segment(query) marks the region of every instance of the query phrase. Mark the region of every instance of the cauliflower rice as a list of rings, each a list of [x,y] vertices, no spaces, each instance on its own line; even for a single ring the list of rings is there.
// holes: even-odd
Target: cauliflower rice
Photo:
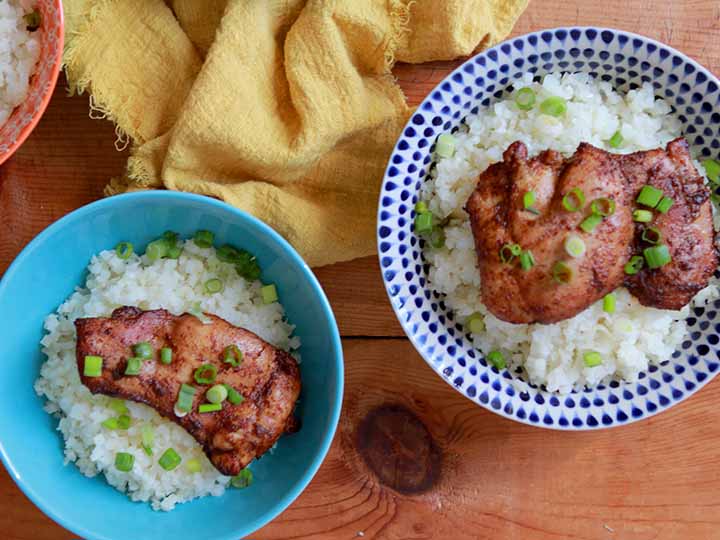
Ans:
[[[551,96],[559,96],[567,100],[567,112],[561,119],[540,113],[536,105],[531,111],[520,110],[511,97],[500,101],[467,118],[464,127],[455,134],[455,155],[439,160],[421,190],[421,198],[438,218],[447,221],[444,247],[435,250],[426,242],[424,255],[430,266],[428,279],[432,288],[446,296],[446,303],[461,321],[478,312],[484,317],[485,332],[472,335],[473,344],[485,353],[496,349],[502,351],[511,370],[520,368],[529,382],[546,387],[548,391],[564,393],[615,378],[634,381],[650,364],[668,360],[687,332],[684,320],[690,307],[677,312],[644,307],[623,288],[618,290],[616,312],[611,315],[604,313],[601,300],[573,318],[554,324],[512,324],[500,320],[487,311],[480,298],[480,280],[469,219],[463,207],[474,188],[479,173],[495,162],[502,160],[502,153],[512,142],[519,140],[526,144],[530,157],[548,148],[570,156],[582,141],[612,152],[626,153],[660,147],[682,134],[680,122],[671,114],[671,107],[661,99],[655,99],[652,86],[647,84],[624,95],[616,92],[609,83],[596,80],[586,74],[550,74],[535,83],[531,74],[526,74],[515,87],[531,86],[536,94],[536,104]],[[694,298],[694,305],[703,305],[718,296],[718,286],[713,283]],[[601,353],[604,362],[598,367],[585,367],[582,357],[589,349]],[[607,142],[617,130],[621,131],[624,142],[621,149],[610,148]]]
[[[80,381],[75,357],[76,339],[74,320],[80,317],[109,316],[115,308],[126,305],[147,309],[165,308],[174,314],[187,313],[197,302],[203,311],[215,314],[235,325],[249,329],[270,343],[285,350],[296,350],[301,343],[292,334],[294,327],[285,321],[281,303],[264,304],[260,295],[261,281],[249,282],[239,276],[233,266],[217,259],[214,248],[202,248],[187,240],[179,260],[160,259],[150,264],[145,256],[134,254],[127,260],[121,260],[114,251],[104,251],[91,259],[86,287],[77,289],[57,311],[46,318],[42,349],[47,359],[35,384],[36,393],[47,398],[45,410],[59,418],[58,428],[65,440],[65,463],[73,462],[89,478],[103,472],[109,484],[124,492],[134,501],[150,501],[155,510],[172,510],[176,504],[207,495],[222,496],[230,479],[217,471],[207,458],[199,445],[183,428],[162,417],[151,407],[129,401],[125,402],[133,421],[128,430],[108,430],[100,425],[103,421],[118,414],[109,407],[111,399],[101,395],[92,395]],[[173,447],[184,460],[175,470],[166,471],[158,465],[158,459],[164,450]],[[148,423],[155,429],[154,456],[147,456],[141,445],[141,428]],[[135,457],[134,467],[128,474],[115,469],[116,452],[129,452]],[[225,287],[223,293],[209,295],[204,290],[204,283],[211,278],[221,278]],[[185,466],[192,457],[201,463],[201,472],[189,473]]]
[[[0,128],[5,123],[15,108],[23,102],[27,96],[31,76],[37,63],[40,52],[40,43],[36,33],[32,33],[27,30],[24,15],[32,10],[35,2],[26,0],[0,0]]]

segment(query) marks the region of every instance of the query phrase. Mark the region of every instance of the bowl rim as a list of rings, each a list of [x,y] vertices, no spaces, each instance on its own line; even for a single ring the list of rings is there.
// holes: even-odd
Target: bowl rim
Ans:
[[[65,215],[48,226],[30,241],[15,258],[0,280],[0,297],[28,257],[33,253],[44,240],[63,228],[71,221],[80,220],[89,212],[108,209],[121,199],[125,200],[190,201],[229,211],[250,227],[254,227],[281,247],[300,268],[303,278],[309,282],[320,303],[329,325],[335,363],[337,368],[336,389],[333,397],[335,401],[330,417],[329,427],[304,474],[291,490],[281,497],[267,513],[252,520],[239,521],[237,528],[222,536],[217,536],[212,540],[234,540],[251,534],[267,524],[288,508],[305,489],[314,477],[327,455],[336,432],[341,412],[344,392],[344,359],[340,334],[333,311],[325,293],[313,272],[293,247],[276,231],[259,219],[222,201],[202,195],[168,190],[155,190],[121,194],[91,202]],[[114,540],[111,536],[100,535],[58,514],[53,508],[52,502],[29,486],[15,469],[2,441],[0,439],[0,459],[13,480],[25,495],[45,514],[61,526],[87,540]]]
[[[49,82],[50,83],[45,90],[41,101],[31,118],[30,122],[22,129],[12,144],[10,144],[5,152],[0,154],[0,165],[7,161],[19,148],[24,143],[35,128],[44,114],[54,94],[62,64],[62,60],[64,48],[65,24],[62,0],[52,0],[55,5],[58,15],[59,30],[57,42],[57,51],[53,60],[53,64]]]
[[[404,321],[402,306],[397,305],[390,291],[391,285],[387,280],[381,262],[383,255],[380,245],[383,240],[379,233],[382,223],[381,212],[383,211],[382,200],[386,195],[385,186],[390,177],[389,170],[393,166],[392,159],[398,151],[406,129],[412,126],[413,113],[404,125],[392,150],[389,155],[378,198],[376,218],[376,254],[378,258],[378,268],[382,277],[386,295],[396,317],[407,337],[417,352],[434,373],[461,395],[475,404],[505,419],[540,429],[568,432],[579,432],[605,430],[624,427],[650,418],[669,410],[698,392],[716,376],[717,371],[703,381],[698,383],[693,391],[683,393],[681,397],[673,400],[669,405],[658,407],[652,411],[647,411],[640,417],[631,417],[623,422],[614,422],[609,425],[600,423],[596,426],[591,426],[586,423],[579,427],[572,425],[563,426],[556,423],[549,425],[542,422],[532,423],[528,417],[520,418],[513,414],[509,414],[503,409],[494,409],[490,404],[477,401],[455,386],[451,380],[440,372],[430,358],[426,357],[424,349],[411,330],[409,323]],[[437,90],[450,81],[468,65],[473,64],[478,57],[485,56],[493,52],[499,53],[502,46],[517,40],[527,40],[532,36],[540,40],[543,33],[555,33],[559,31],[582,31],[610,32],[615,35],[623,35],[669,51],[716,83],[720,86],[720,78],[689,56],[669,45],[647,36],[630,31],[604,26],[580,25],[570,25],[545,28],[508,37],[493,46],[474,54],[466,59],[432,87],[414,110],[421,111],[423,106]],[[564,397],[564,395],[551,393],[544,391],[545,395]],[[426,286],[424,290],[434,290]]]

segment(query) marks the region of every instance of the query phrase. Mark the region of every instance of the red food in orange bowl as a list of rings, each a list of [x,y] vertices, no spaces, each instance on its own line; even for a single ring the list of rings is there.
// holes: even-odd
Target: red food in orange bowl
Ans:
[[[28,86],[23,100],[16,105],[6,120],[0,119],[0,164],[6,161],[26,139],[35,127],[43,114],[52,96],[62,63],[62,59],[64,32],[63,13],[61,0],[38,0],[32,1],[16,0],[5,7],[6,15],[13,9],[22,9],[24,15],[21,24],[26,26],[27,31],[33,28],[32,35],[39,42],[32,47],[40,47],[36,63],[30,73]],[[0,80],[0,93],[6,92],[10,95],[10,85],[19,81],[6,82]],[[0,101],[4,101],[10,97],[0,95]],[[9,34],[15,30],[5,28]],[[10,48],[14,46],[9,36]]]

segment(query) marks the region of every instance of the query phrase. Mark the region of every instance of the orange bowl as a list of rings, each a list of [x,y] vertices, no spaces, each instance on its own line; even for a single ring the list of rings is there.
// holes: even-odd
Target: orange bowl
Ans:
[[[35,127],[43,114],[52,96],[58,77],[62,62],[64,35],[63,11],[61,0],[37,0],[36,5],[41,14],[41,24],[38,30],[40,41],[40,53],[35,70],[31,78],[27,96],[23,102],[16,107],[5,123],[0,128],[0,164],[6,161],[26,139]]]

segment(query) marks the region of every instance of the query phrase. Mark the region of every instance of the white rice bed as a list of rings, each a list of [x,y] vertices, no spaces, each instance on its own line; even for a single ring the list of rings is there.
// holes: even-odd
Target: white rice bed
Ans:
[[[100,395],[93,395],[81,384],[75,359],[76,335],[73,321],[80,317],[109,316],[116,307],[128,305],[146,309],[164,308],[175,314],[187,313],[197,302],[203,311],[215,314],[235,325],[249,329],[276,346],[286,350],[298,349],[300,342],[292,334],[294,327],[285,321],[281,303],[264,304],[260,295],[261,281],[249,282],[239,276],[233,266],[218,260],[213,248],[200,248],[188,240],[178,260],[161,259],[149,264],[146,258],[135,254],[123,261],[112,251],[103,251],[91,260],[86,286],[79,289],[45,321],[46,334],[42,340],[42,351],[48,357],[34,386],[38,394],[47,398],[45,410],[59,418],[58,428],[65,441],[65,463],[73,462],[83,474],[89,477],[102,473],[110,484],[136,501],[150,501],[154,510],[170,511],[177,504],[207,495],[222,496],[230,479],[217,471],[204,454],[201,447],[183,428],[164,418],[149,406],[126,401],[133,423],[128,430],[109,430],[101,426],[102,421],[118,415],[109,407],[110,399]],[[174,448],[183,460],[180,466],[170,472],[159,467],[158,458],[168,448]],[[155,434],[154,455],[148,457],[141,445],[141,430],[144,425],[152,425]],[[127,473],[115,469],[116,452],[127,452],[135,457],[134,467]],[[204,283],[211,278],[221,278],[225,287],[223,293],[209,295],[204,290]],[[201,471],[193,474],[184,466],[192,458],[201,463]]]
[[[548,75],[538,84],[529,73],[514,87],[530,86],[536,93],[536,106],[530,111],[519,110],[510,96],[466,119],[467,127],[455,133],[456,151],[452,157],[441,159],[421,189],[421,197],[437,217],[450,220],[445,229],[445,246],[435,250],[426,243],[425,258],[430,263],[429,286],[446,296],[446,303],[462,322],[476,311],[484,316],[485,332],[472,335],[474,345],[482,351],[499,350],[503,352],[511,370],[521,367],[528,382],[545,386],[549,391],[563,393],[615,379],[634,381],[650,364],[667,360],[688,332],[684,322],[689,306],[678,312],[644,307],[623,288],[617,290],[617,311],[611,315],[604,313],[601,300],[573,318],[551,325],[517,325],[501,321],[487,311],[480,298],[480,280],[469,219],[463,207],[475,186],[478,174],[491,164],[501,160],[503,151],[515,140],[526,143],[530,156],[549,148],[570,156],[582,141],[613,152],[624,153],[661,147],[682,134],[680,122],[672,115],[670,106],[661,99],[655,99],[652,86],[647,84],[624,95],[616,92],[610,84],[583,74]],[[561,119],[539,113],[537,104],[551,95],[567,99],[567,112]],[[718,285],[714,282],[694,298],[693,305],[703,305],[718,296]],[[592,350],[603,354],[603,365],[591,368],[584,366],[583,353]],[[607,142],[619,129],[625,142],[620,149],[610,148]],[[703,174],[702,165],[695,163]]]
[[[35,69],[40,53],[40,43],[36,33],[32,33],[26,30],[26,23],[23,16],[34,9],[35,2],[27,0],[0,0],[0,128],[5,123],[15,108],[23,102],[28,94],[30,78]]]

